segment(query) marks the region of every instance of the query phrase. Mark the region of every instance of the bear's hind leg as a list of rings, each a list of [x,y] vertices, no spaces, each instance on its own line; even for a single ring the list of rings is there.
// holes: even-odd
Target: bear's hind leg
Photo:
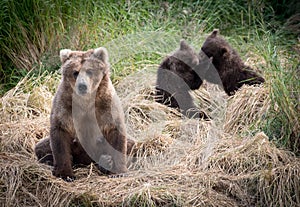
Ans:
[[[53,158],[52,151],[50,145],[50,138],[48,137],[45,138],[40,140],[36,145],[34,150],[39,162],[42,163],[52,166],[53,166]]]

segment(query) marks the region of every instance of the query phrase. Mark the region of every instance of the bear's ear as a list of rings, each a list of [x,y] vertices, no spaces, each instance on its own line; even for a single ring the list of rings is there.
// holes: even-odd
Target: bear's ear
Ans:
[[[183,40],[180,40],[180,50],[186,50],[190,48],[188,44],[187,44],[185,40],[181,39]]]
[[[218,29],[214,29],[210,36],[211,38],[215,38],[219,33],[219,30]]]
[[[159,67],[160,68],[166,69],[170,70],[171,65],[170,62],[171,62],[169,57],[167,56],[163,61]]]
[[[69,49],[64,49],[60,50],[60,59],[63,64],[69,57],[72,51]]]
[[[224,55],[229,52],[228,48],[226,47],[222,47],[221,50],[221,54]]]
[[[108,63],[108,58],[109,60],[108,53],[107,49],[103,47],[98,47],[100,48],[95,49],[93,54],[94,56],[95,57],[101,61],[105,63]]]
[[[230,50],[226,47],[222,47],[221,50],[221,55],[225,58],[229,57],[229,54]]]

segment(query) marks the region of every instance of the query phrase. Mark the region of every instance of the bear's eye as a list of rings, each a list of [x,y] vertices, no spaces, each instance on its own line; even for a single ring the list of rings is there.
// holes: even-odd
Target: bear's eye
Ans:
[[[86,71],[86,73],[88,76],[92,76],[93,74],[93,70],[90,69]]]
[[[74,71],[73,74],[74,78],[76,79],[78,76],[79,72],[78,71]]]

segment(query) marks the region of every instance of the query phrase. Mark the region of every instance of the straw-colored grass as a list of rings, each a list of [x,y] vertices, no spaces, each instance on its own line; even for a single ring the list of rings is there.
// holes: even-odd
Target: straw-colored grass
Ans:
[[[269,102],[268,86],[254,87],[244,87],[232,97],[228,99],[220,89],[207,84],[193,94],[201,108],[213,116],[213,121],[207,121],[185,118],[177,111],[154,102],[153,97],[155,78],[155,69],[151,67],[124,79],[115,86],[123,103],[129,137],[138,142],[129,159],[129,172],[126,177],[116,178],[111,178],[99,173],[93,164],[84,168],[74,168],[77,179],[73,182],[68,183],[51,175],[51,167],[38,163],[33,152],[34,145],[42,138],[49,135],[49,113],[53,96],[52,89],[45,84],[36,83],[32,80],[25,80],[14,89],[1,98],[0,151],[0,206],[143,206],[273,206],[300,206],[300,160],[291,153],[276,147],[263,132],[259,132],[259,123],[268,109]],[[51,80],[50,76],[44,76],[45,80]]]
[[[263,86],[250,86],[244,85],[237,93],[235,96],[230,97],[228,106],[226,110],[226,119],[224,127],[225,132],[234,133],[234,134],[244,132],[248,130],[252,130],[258,128],[258,126],[263,119],[267,112],[270,107],[271,101],[269,97],[269,89]]]

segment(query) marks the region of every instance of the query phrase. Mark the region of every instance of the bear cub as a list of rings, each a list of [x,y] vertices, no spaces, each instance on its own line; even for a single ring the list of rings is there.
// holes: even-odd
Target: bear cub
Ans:
[[[162,104],[181,110],[183,114],[190,118],[203,118],[208,120],[209,118],[205,113],[201,111],[194,105],[192,96],[190,95],[189,91],[199,89],[203,82],[195,70],[199,65],[199,55],[183,40],[181,40],[179,49],[174,52],[166,57],[164,59],[160,65],[157,72],[156,89],[155,101]]]
[[[245,65],[239,55],[219,34],[219,30],[215,29],[207,38],[204,43],[202,47],[199,56],[203,51],[207,57],[212,59],[212,63],[214,67],[210,67],[205,76],[210,78],[205,79],[210,82],[219,84],[218,80],[220,78],[225,91],[229,96],[233,95],[243,84],[251,85],[264,83],[265,79],[254,71],[251,67]],[[215,74],[213,78],[208,74],[214,74],[212,70],[217,70],[219,78],[215,77]]]
[[[60,51],[60,57],[62,64],[62,79],[54,98],[50,119],[50,138],[41,139],[35,148],[35,152],[40,162],[53,165],[53,175],[62,178],[67,181],[72,181],[75,177],[72,170],[73,166],[79,164],[87,165],[93,162],[97,163],[100,170],[109,173],[119,174],[127,172],[126,159],[126,155],[131,149],[134,144],[134,140],[127,140],[123,109],[110,79],[109,72],[108,52],[105,48],[101,47],[93,50],[83,51],[73,51],[66,49]]]

